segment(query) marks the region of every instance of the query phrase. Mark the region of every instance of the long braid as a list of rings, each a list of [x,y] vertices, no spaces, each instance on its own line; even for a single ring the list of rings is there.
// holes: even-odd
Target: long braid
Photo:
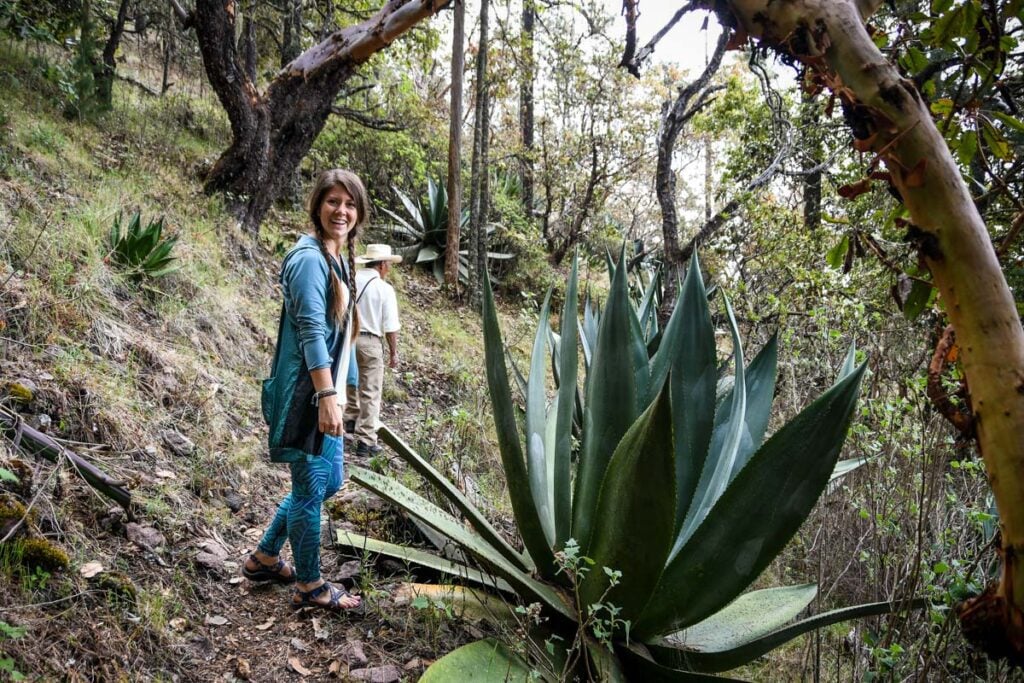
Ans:
[[[329,276],[332,302],[331,300],[332,317],[339,326],[344,325],[346,310],[343,305],[342,284],[335,270],[332,265],[332,259],[322,238],[321,231],[317,230],[318,239],[321,252],[326,262]]]
[[[356,254],[356,243],[358,240],[358,236],[354,231],[349,234],[347,242],[347,252],[349,272],[348,284],[349,288],[349,309],[351,312],[352,327],[351,338],[355,339],[359,333],[360,325],[358,310],[356,303],[355,252]]]

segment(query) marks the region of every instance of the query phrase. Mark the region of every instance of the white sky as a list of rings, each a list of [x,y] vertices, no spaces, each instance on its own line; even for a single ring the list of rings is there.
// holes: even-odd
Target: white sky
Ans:
[[[651,59],[655,61],[678,64],[692,72],[701,68],[705,65],[705,54],[712,52],[720,30],[716,17],[711,16],[708,21],[708,31],[702,31],[701,26],[709,13],[705,11],[688,12],[657,45]],[[641,48],[664,26],[669,22],[679,8],[685,4],[684,0],[641,0],[637,28],[637,48]],[[619,30],[615,32],[622,40],[625,36],[625,19],[622,13],[622,0],[603,0],[609,11],[618,17],[614,26]]]

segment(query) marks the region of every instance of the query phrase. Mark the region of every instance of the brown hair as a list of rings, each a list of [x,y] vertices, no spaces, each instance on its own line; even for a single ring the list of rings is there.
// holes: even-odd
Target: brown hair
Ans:
[[[342,283],[331,265],[331,260],[323,241],[323,227],[320,221],[320,211],[321,205],[329,191],[336,187],[341,187],[352,197],[356,204],[358,216],[357,222],[347,234],[347,245],[349,308],[352,312],[352,338],[358,334],[359,326],[358,314],[355,305],[355,249],[359,234],[369,217],[370,205],[367,192],[360,178],[352,171],[345,169],[331,169],[321,173],[308,197],[307,204],[308,215],[315,229],[316,236],[320,242],[321,251],[327,263],[331,285],[333,317],[339,326],[345,324],[346,308],[342,303]]]

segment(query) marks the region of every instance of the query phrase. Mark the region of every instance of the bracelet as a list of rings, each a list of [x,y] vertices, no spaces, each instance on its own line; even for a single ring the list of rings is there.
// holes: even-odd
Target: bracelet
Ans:
[[[318,407],[320,399],[331,396],[337,395],[337,391],[334,387],[322,390],[315,392],[310,403]]]

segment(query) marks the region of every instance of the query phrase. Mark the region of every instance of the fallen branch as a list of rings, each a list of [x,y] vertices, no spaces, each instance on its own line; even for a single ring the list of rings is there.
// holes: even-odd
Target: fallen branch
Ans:
[[[131,494],[121,484],[69,449],[63,446],[47,435],[28,426],[19,415],[0,410],[0,430],[16,447],[20,447],[30,454],[43,457],[55,463],[59,463],[62,456],[66,458],[87,483],[98,491],[119,504],[127,512],[131,515]]]

